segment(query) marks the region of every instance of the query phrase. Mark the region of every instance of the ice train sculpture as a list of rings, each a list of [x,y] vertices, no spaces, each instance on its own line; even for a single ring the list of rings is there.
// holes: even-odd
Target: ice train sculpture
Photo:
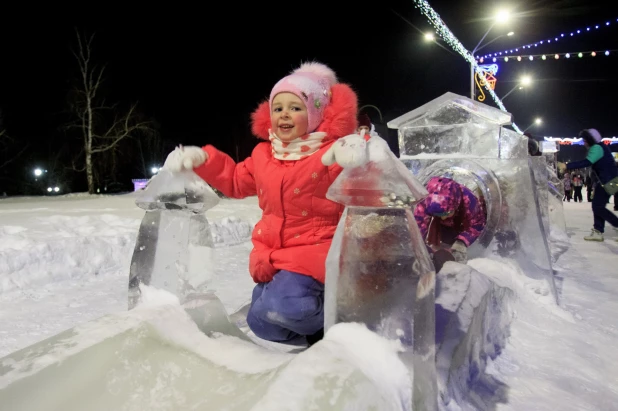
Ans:
[[[543,222],[543,215],[547,215],[547,202],[538,193],[547,193],[547,180],[539,186],[529,162],[527,138],[505,127],[511,124],[511,114],[453,93],[449,92],[408,113],[390,121],[387,126],[398,131],[400,159],[423,184],[433,176],[443,176],[451,178],[465,185],[477,194],[486,206],[488,223],[481,237],[470,248],[468,253],[471,258],[500,256],[514,259],[528,276],[545,281],[546,286],[542,292],[557,298],[552,269],[552,260],[548,239],[547,227]]]

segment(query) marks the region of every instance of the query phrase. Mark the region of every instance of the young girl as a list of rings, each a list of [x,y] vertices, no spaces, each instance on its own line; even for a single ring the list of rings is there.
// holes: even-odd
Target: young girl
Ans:
[[[343,211],[343,206],[325,198],[328,188],[342,170],[341,166],[354,166],[354,158],[343,158],[342,151],[365,150],[365,140],[355,133],[357,126],[357,96],[349,86],[338,82],[334,72],[324,64],[306,63],[274,85],[268,101],[262,102],[252,115],[252,132],[265,141],[258,144],[249,158],[237,164],[226,154],[209,145],[202,147],[179,147],[168,156],[165,167],[173,171],[191,169],[208,183],[229,197],[238,198],[257,195],[263,213],[252,234],[253,249],[250,254],[249,271],[256,284],[246,321],[255,335],[266,340],[284,342],[305,335],[310,344],[321,337],[323,330],[323,320],[325,261],[336,228]],[[337,148],[333,143],[340,138]]]
[[[419,227],[422,235],[434,252],[444,248],[448,248],[456,261],[464,263],[467,261],[467,249],[479,237],[486,225],[486,212],[483,206],[471,190],[451,179],[444,177],[431,177],[426,186],[429,194],[423,201],[418,203],[414,211],[414,216]],[[438,272],[442,264],[438,263],[436,267]]]

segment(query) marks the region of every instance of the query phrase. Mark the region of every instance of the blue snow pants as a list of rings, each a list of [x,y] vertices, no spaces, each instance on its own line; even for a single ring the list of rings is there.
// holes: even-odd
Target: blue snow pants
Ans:
[[[614,227],[618,227],[618,218],[616,215],[606,208],[606,206],[609,201],[610,196],[598,182],[594,187],[594,196],[592,200],[592,208],[594,220],[594,228],[601,233],[604,233],[604,227],[606,221]]]
[[[247,316],[247,323],[256,336],[269,341],[285,342],[302,335],[310,335],[314,334],[324,327],[324,285],[311,277],[281,269],[270,282],[257,284],[253,290],[251,306]]]

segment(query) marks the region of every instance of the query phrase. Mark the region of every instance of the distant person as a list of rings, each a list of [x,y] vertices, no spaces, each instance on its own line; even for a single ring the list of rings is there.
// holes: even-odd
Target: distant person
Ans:
[[[614,196],[614,205],[613,209],[616,211],[618,211],[618,193],[615,193]],[[618,162],[615,162],[617,169],[618,167]]]
[[[248,158],[237,164],[231,157],[212,146],[178,148],[168,156],[165,167],[173,171],[191,169],[209,184],[231,198],[241,198],[257,195],[262,215],[252,234],[253,247],[249,260],[249,271],[255,283],[247,323],[256,336],[271,341],[288,342],[304,335],[310,345],[323,336],[325,261],[344,207],[326,198],[328,188],[341,172],[343,166],[353,166],[343,154],[362,147],[364,151],[366,141],[357,134],[357,97],[352,88],[337,81],[335,74],[329,67],[318,63],[307,63],[279,81],[271,90],[269,100],[262,102],[252,116],[252,132],[265,141],[258,144]]]
[[[363,113],[358,116],[358,126],[357,130],[358,134],[361,134],[364,129],[366,135],[369,136],[372,128],[372,123],[370,118],[367,114]]]
[[[592,202],[592,195],[593,185],[591,175],[591,170],[587,170],[586,176],[584,180],[584,185],[586,186],[587,194],[587,200],[588,202]]]
[[[542,156],[542,152],[540,151],[540,147],[538,141],[536,141],[530,133],[527,132],[523,135],[527,137],[528,153],[531,156]]]
[[[615,164],[612,154],[608,147],[601,143],[602,138],[599,132],[595,129],[586,129],[579,132],[579,137],[583,139],[585,147],[588,149],[586,159],[565,164],[563,163],[558,163],[559,170],[562,172],[569,170],[591,167],[594,174],[592,174],[593,188],[592,208],[594,220],[593,228],[589,236],[583,237],[587,241],[604,241],[604,229],[606,221],[615,227],[618,227],[618,217],[605,207],[608,203],[611,194],[603,187],[613,182],[618,185],[618,169]]]
[[[583,200],[582,193],[583,183],[581,175],[573,173],[571,181],[572,181],[573,194],[573,198],[574,202],[582,202]]]
[[[570,201],[572,197],[572,186],[571,175],[568,173],[564,173],[563,178],[563,185],[565,194],[563,198],[563,202],[564,201],[570,202]]]

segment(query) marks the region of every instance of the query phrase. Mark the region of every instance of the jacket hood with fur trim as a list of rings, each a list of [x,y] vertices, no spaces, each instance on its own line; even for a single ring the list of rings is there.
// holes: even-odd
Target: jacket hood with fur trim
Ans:
[[[325,141],[335,140],[344,136],[355,133],[357,128],[357,115],[358,103],[356,94],[348,84],[339,83],[331,86],[332,97],[330,102],[324,110],[323,120],[314,132],[324,132],[327,134]],[[269,140],[269,131],[271,124],[269,102],[264,100],[251,115],[252,125],[252,133],[257,137],[264,140]]]

